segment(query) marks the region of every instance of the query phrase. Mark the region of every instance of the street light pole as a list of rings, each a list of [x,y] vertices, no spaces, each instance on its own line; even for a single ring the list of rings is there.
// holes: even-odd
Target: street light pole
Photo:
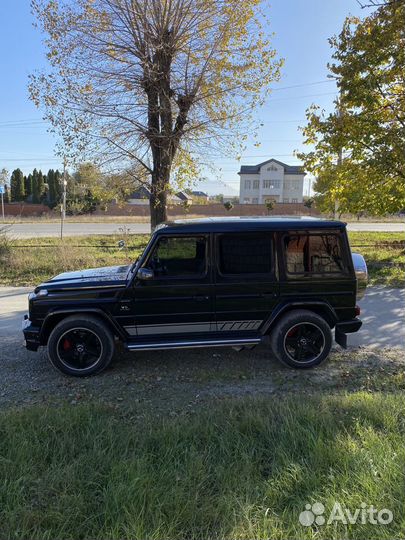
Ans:
[[[66,158],[64,159],[63,174],[62,180],[63,188],[62,196],[61,215],[61,224],[60,235],[61,241],[63,238],[63,231],[64,223],[66,216],[66,190],[67,186],[66,173]]]
[[[2,210],[2,214],[3,222],[5,221],[5,217],[4,202],[4,193],[3,189],[4,189],[2,186],[1,195],[1,200]]]

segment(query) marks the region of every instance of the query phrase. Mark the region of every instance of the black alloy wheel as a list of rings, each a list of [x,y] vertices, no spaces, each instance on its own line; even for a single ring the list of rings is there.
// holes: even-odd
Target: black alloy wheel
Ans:
[[[86,328],[72,328],[60,336],[57,345],[57,353],[60,361],[69,368],[81,370],[90,368],[96,364],[102,355],[103,349],[102,343],[98,335],[91,330]]]
[[[322,352],[325,346],[325,337],[322,331],[317,325],[307,322],[295,324],[286,334],[284,340],[284,347],[286,352],[293,361],[305,363],[315,361]]]
[[[112,332],[103,320],[94,316],[85,314],[78,314],[66,318],[59,322],[52,331],[48,340],[48,355],[52,365],[65,374],[79,377],[92,375],[100,372],[108,366],[111,361],[114,351],[114,338]]]
[[[271,330],[270,337],[271,348],[277,359],[291,367],[299,369],[306,369],[318,365],[327,358],[332,346],[332,337],[330,325],[322,316],[309,310],[300,309],[291,311],[282,316],[281,318]]]

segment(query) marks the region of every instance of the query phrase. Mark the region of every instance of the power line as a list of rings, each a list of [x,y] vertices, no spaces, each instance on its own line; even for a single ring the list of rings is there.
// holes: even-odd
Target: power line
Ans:
[[[302,87],[312,86],[327,83],[334,82],[334,80],[332,79],[325,79],[325,80],[299,84],[288,86],[277,88],[272,89],[273,92],[277,91],[290,89]]]
[[[62,160],[57,158],[26,158],[14,159],[16,158],[9,159],[2,157],[0,159],[5,162],[44,162],[48,163],[53,162],[58,162],[62,163]]]
[[[295,96],[285,97],[287,98],[278,98],[274,99],[270,98],[267,102],[271,103],[275,101],[286,101],[299,99],[306,98],[318,97],[323,96],[334,95],[338,95],[338,93],[336,92],[329,92],[327,93],[311,94]]]

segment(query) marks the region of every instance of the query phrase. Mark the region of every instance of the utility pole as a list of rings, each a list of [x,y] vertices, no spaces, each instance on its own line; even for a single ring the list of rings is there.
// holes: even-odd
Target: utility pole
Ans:
[[[4,202],[4,195],[5,187],[4,185],[0,185],[1,202],[2,210],[2,214],[3,222],[5,221],[5,217]]]
[[[62,197],[61,212],[61,222],[60,235],[61,241],[63,238],[63,231],[64,223],[66,216],[66,191],[67,187],[66,172],[66,158],[64,158],[63,173],[62,181],[63,187]]]

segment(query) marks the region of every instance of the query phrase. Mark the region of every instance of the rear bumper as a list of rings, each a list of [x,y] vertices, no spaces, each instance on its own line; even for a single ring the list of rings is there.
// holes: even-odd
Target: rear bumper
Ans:
[[[40,345],[41,345],[40,340],[40,327],[34,326],[27,315],[25,315],[22,324],[22,329],[24,336],[26,349],[32,351],[37,351]]]
[[[353,333],[358,331],[362,325],[362,321],[357,318],[351,320],[347,321],[338,322],[335,327],[335,340],[338,344],[344,348],[347,348],[347,333]]]

